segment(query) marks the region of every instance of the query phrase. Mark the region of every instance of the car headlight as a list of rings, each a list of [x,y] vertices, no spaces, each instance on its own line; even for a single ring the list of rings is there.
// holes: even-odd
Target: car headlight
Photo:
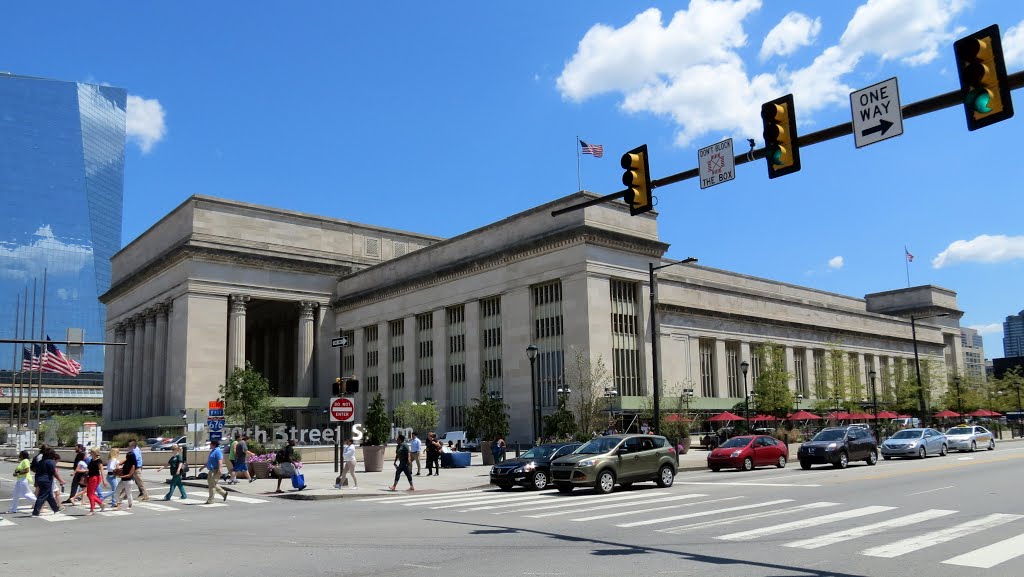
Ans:
[[[831,450],[835,449],[838,445],[836,442],[832,442],[827,446],[827,450]]]
[[[917,446],[917,441],[913,441],[908,444],[908,448],[913,448]]]
[[[497,468],[493,467],[492,468],[490,471],[491,475],[496,474],[496,469]]]
[[[533,471],[536,467],[536,464],[533,462],[526,464],[522,467],[521,468],[523,472],[529,472]]]
[[[576,467],[581,468],[590,467],[594,465],[596,460],[592,459],[586,459],[588,460],[583,460],[576,463]]]
[[[742,452],[741,450],[737,450],[732,453],[731,453],[730,457],[733,458],[740,456]]]
[[[523,472],[523,467],[517,467],[511,472],[515,473],[519,473]]]

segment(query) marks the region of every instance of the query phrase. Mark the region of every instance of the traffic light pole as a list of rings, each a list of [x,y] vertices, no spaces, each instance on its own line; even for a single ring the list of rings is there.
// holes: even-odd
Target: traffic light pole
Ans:
[[[948,108],[963,105],[963,95],[959,89],[905,105],[901,111],[904,119],[920,116]],[[852,121],[801,136],[797,139],[798,147],[802,148],[853,134]],[[627,190],[623,190],[560,209],[551,212],[553,217],[625,197]],[[695,178],[699,177],[699,168],[695,168],[651,181],[651,190]],[[736,166],[765,158],[765,148],[760,148],[733,158]],[[1024,70],[1008,75],[1007,81],[1010,91],[1024,88]]]

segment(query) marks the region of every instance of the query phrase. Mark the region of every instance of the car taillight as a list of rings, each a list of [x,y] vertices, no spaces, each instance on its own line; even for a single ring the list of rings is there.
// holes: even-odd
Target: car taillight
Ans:
[[[671,454],[675,454],[676,452],[675,448],[669,446],[668,451]]]

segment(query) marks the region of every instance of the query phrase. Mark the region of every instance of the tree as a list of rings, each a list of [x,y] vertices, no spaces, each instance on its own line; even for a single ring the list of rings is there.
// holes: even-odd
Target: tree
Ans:
[[[439,412],[437,406],[433,401],[421,403],[410,401],[404,401],[395,410],[395,421],[401,427],[410,428],[415,432],[422,435],[434,429],[437,425],[439,421]]]
[[[760,369],[754,383],[755,402],[757,412],[773,415],[781,418],[788,415],[794,405],[794,396],[789,387],[789,382],[793,375],[786,370],[785,347],[772,342],[766,342],[757,347],[755,351],[760,363]]]
[[[240,424],[244,428],[252,428],[258,425],[270,425],[277,417],[277,411],[274,407],[274,395],[272,394],[269,381],[247,361],[244,367],[235,369],[224,384],[220,388],[220,393],[225,402],[225,413],[227,418],[235,424]]]
[[[507,411],[509,407],[496,395],[492,395],[488,392],[486,382],[481,381],[479,396],[473,400],[475,404],[466,411],[466,433],[468,438],[491,441],[499,437],[507,437],[510,425]]]
[[[366,434],[361,445],[372,446],[384,445],[390,440],[391,428],[390,420],[387,413],[387,409],[381,394],[377,392],[372,400],[366,416],[365,429]]]
[[[93,415],[72,414],[74,415],[57,415],[52,417],[47,421],[40,424],[39,429],[39,435],[46,443],[64,447],[74,446],[77,440],[77,433],[82,430],[85,422],[95,422],[102,425],[102,420]]]
[[[825,357],[825,369],[820,377],[824,379],[824,386],[819,386],[819,391],[827,393],[825,397],[819,396],[812,405],[815,411],[822,412],[835,410],[837,406],[842,411],[859,411],[859,400],[864,398],[864,388],[861,384],[857,365],[851,362],[848,353],[839,348],[837,342],[830,345]]]
[[[609,410],[611,398],[606,396],[606,392],[611,391],[613,382],[601,356],[592,362],[584,350],[573,347],[573,357],[568,369],[567,381],[572,391],[570,398],[570,408],[575,414],[577,440],[589,440],[594,433],[607,428],[608,415],[604,414]]]
[[[544,417],[544,435],[555,440],[571,440],[575,438],[577,433],[577,427],[574,414],[566,407],[566,403],[563,397],[560,401],[556,412],[548,416]]]

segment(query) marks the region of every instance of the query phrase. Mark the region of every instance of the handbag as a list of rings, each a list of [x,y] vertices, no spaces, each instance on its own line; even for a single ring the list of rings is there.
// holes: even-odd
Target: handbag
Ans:
[[[296,470],[294,464],[290,462],[286,462],[278,465],[279,471],[280,476],[285,477],[294,477],[296,474]]]

